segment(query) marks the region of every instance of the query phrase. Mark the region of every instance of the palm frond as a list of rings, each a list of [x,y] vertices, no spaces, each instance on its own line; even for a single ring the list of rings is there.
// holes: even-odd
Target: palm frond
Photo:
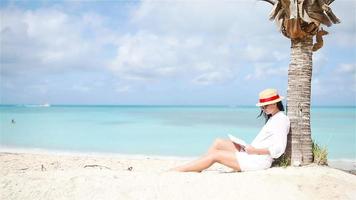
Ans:
[[[328,6],[329,5],[335,1],[333,0],[325,0],[325,2]]]
[[[327,26],[332,26],[330,25],[334,24],[340,23],[340,20],[334,14],[329,6],[334,0],[320,0],[314,1],[308,0],[304,0],[303,8],[304,7],[310,17],[314,19]]]
[[[275,4],[275,1],[273,0],[260,0],[263,1],[267,2],[273,5]]]
[[[293,18],[297,17],[306,22],[307,23],[311,23],[313,22],[319,25],[319,23],[323,24],[327,26],[334,24],[340,23],[340,21],[332,11],[329,5],[335,0],[304,0],[300,1],[290,0],[260,0],[264,1],[274,4],[269,16],[269,20],[274,20],[278,23],[281,19],[288,20],[289,18]]]

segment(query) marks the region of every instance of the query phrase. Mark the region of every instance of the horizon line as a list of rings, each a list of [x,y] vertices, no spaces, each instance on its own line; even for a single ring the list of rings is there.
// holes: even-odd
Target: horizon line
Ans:
[[[23,103],[15,104],[11,104],[5,103],[7,104],[0,103],[0,106],[40,106],[44,107],[57,106],[130,106],[135,107],[135,106],[139,107],[150,106],[173,107],[224,107],[256,107],[255,105],[251,105],[241,104],[242,105],[234,104],[47,104],[49,103],[43,104],[28,103],[30,104]],[[356,105],[311,105],[311,107],[356,107]]]

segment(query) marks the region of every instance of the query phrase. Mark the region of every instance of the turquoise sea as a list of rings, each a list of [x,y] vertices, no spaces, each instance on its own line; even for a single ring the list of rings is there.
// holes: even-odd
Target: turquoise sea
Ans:
[[[256,118],[259,113],[259,109],[255,107],[202,106],[73,106],[53,105],[48,107],[32,105],[0,105],[0,148],[39,149],[61,151],[87,152],[149,155],[168,156],[198,156],[204,153],[216,137],[227,137],[227,134],[232,134],[251,142],[265,122],[262,118]],[[329,159],[347,159],[356,160],[356,107],[313,107],[311,116],[312,130],[312,137],[318,144],[328,147]]]

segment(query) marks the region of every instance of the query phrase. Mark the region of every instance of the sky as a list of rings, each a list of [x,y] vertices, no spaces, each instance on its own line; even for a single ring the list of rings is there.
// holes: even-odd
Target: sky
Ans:
[[[290,40],[282,35],[275,24],[267,18],[273,6],[265,2],[254,0],[106,0],[99,1],[83,0],[52,1],[48,0],[16,1],[0,0],[0,104],[73,104],[170,105],[255,105],[258,99],[258,93],[265,88],[277,88],[281,96],[286,96],[288,80],[288,67],[290,59]],[[324,47],[313,54],[312,105],[356,105],[356,0],[336,0],[331,6],[335,14],[341,19],[341,23],[325,28],[329,33],[324,39]]]

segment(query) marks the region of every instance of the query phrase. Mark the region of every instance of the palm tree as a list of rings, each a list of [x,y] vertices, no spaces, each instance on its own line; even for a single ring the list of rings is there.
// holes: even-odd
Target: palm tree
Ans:
[[[291,122],[291,126],[286,153],[291,160],[291,165],[304,165],[313,162],[310,120],[310,103],[311,89],[312,67],[312,59],[313,51],[316,51],[323,46],[322,36],[328,33],[320,27],[322,25],[330,26],[333,24],[340,23],[339,19],[335,16],[329,6],[335,0],[261,0],[268,2],[274,6],[270,14],[270,19],[275,21],[279,27],[283,35],[291,40],[291,59],[288,72],[287,107],[287,112]],[[316,43],[313,45],[313,37],[316,36]]]

